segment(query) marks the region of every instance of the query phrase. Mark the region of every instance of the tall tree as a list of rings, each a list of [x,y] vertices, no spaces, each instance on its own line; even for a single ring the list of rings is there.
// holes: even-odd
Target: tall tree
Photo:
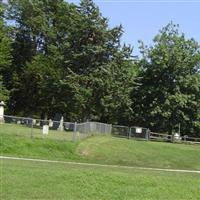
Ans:
[[[6,77],[7,73],[7,69],[8,69],[11,63],[11,41],[9,37],[8,30],[8,29],[5,23],[4,22],[4,15],[5,5],[0,0],[0,100],[7,101],[9,97],[9,93],[5,85]]]
[[[55,1],[51,0],[42,1],[38,0],[33,1],[25,0],[15,1],[9,0],[10,9],[9,14],[16,22],[16,26],[17,34],[14,34],[15,44],[15,61],[16,74],[13,86],[17,85],[13,98],[12,105],[15,105],[14,110],[18,112],[22,110],[26,113],[46,113],[46,115],[51,115],[51,113],[60,112],[66,115],[69,120],[77,120],[94,119],[104,121],[113,122],[119,119],[117,115],[118,109],[125,120],[130,109],[131,101],[129,97],[131,85],[134,73],[131,73],[133,65],[129,60],[132,49],[128,46],[121,46],[120,39],[123,31],[121,26],[109,28],[107,19],[102,16],[98,8],[92,1],[84,0],[77,6],[68,3],[62,0]],[[23,97],[23,106],[19,100]],[[23,57],[24,50],[27,56]],[[18,61],[19,57],[23,60]]]
[[[199,44],[193,39],[187,40],[184,35],[179,33],[178,26],[170,23],[160,31],[160,32],[154,39],[154,45],[149,47],[141,46],[141,52],[143,53],[143,57],[139,65],[140,65],[142,69],[140,74],[140,78],[138,78],[139,87],[133,91],[134,111],[136,113],[135,117],[136,123],[146,127],[150,127],[153,131],[166,131],[170,133],[177,131],[177,127],[180,122],[181,126],[181,132],[184,134],[199,135],[199,129],[200,97],[199,99],[200,84],[199,79],[200,61]]]
[[[79,12],[83,18],[82,23],[78,23],[74,29],[75,32],[72,34],[73,48],[72,54],[70,54],[71,59],[71,70],[77,74],[81,75],[81,86],[87,90],[86,102],[84,102],[82,114],[84,114],[83,118],[92,119],[108,122],[117,122],[118,118],[117,112],[121,109],[121,117],[125,116],[125,112],[127,115],[127,110],[130,110],[130,106],[131,102],[129,96],[130,92],[129,88],[133,77],[131,73],[129,73],[132,63],[128,61],[131,57],[132,49],[128,46],[122,46],[120,41],[123,33],[122,25],[113,28],[109,28],[107,19],[102,16],[97,6],[90,0],[82,0],[78,9]]]
[[[17,113],[22,111],[27,114],[38,114],[48,112],[50,108],[53,109],[52,104],[54,97],[53,98],[55,88],[52,83],[54,79],[53,76],[61,70],[63,62],[62,57],[59,51],[63,42],[62,40],[67,36],[67,29],[70,25],[69,20],[69,15],[73,15],[72,6],[71,6],[62,0],[52,1],[46,1],[35,0],[37,1],[21,0],[17,1],[9,0],[8,17],[10,20],[14,20],[13,37],[14,41],[13,48],[14,49],[13,53],[14,61],[12,67],[12,83],[10,87],[12,88],[11,101],[10,105],[11,110]],[[33,97],[29,94],[34,94],[34,99]],[[24,98],[23,102],[19,99]],[[51,70],[47,69],[51,66]],[[36,104],[37,106],[33,109]]]

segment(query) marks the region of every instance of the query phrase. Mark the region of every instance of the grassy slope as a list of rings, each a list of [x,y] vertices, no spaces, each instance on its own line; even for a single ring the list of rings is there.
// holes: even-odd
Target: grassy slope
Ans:
[[[77,159],[80,157],[74,153],[78,143],[74,143],[69,141],[64,141],[48,139],[47,138],[43,139],[33,138],[33,139],[26,137],[13,136],[4,134],[1,134],[0,139],[0,149],[1,155],[17,156],[22,157],[40,158],[47,159],[64,160],[68,159],[72,160]]]
[[[26,138],[31,138],[29,137],[44,139],[52,139],[64,141],[71,141],[72,139],[72,132],[61,131],[53,130],[49,130],[49,134],[47,135],[43,135],[42,132],[42,128],[40,127],[34,128],[28,127],[24,125],[10,124],[0,124],[0,134],[6,134],[12,136],[16,136]]]
[[[133,166],[154,167],[166,168],[189,169],[193,169],[200,170],[200,146],[179,144],[165,143],[161,142],[157,142],[137,141],[124,139],[111,137],[93,137],[95,138],[90,138],[80,143],[78,147],[77,152],[83,157],[90,162],[97,162],[110,164],[129,165]]]
[[[78,199],[111,199],[164,200],[173,199],[180,200],[199,199],[200,183],[200,175],[196,174],[144,171],[125,169],[119,169],[108,167],[95,167],[53,163],[42,163],[26,161],[0,160],[0,199],[10,200],[13,199],[53,199]],[[71,142],[61,135],[55,137],[56,133],[52,133],[51,137],[44,138],[39,135],[31,139],[27,134],[30,129],[19,127],[7,126],[0,126],[0,149],[1,155],[28,157],[57,160],[70,160],[88,162],[114,164],[150,167],[180,168],[193,169],[200,169],[200,147],[198,146],[138,141],[101,136],[88,138],[79,142]]]
[[[20,134],[22,130],[11,126],[0,125],[0,151],[2,155],[40,158],[58,160],[77,160],[87,162],[113,164],[148,167],[166,168],[189,169],[193,169],[200,170],[200,147],[192,145],[175,144],[159,142],[153,142],[137,141],[118,138],[101,136],[88,138],[79,142],[74,142],[68,141],[63,138],[56,136],[56,138],[39,138],[37,137],[32,139],[24,136],[25,134]],[[22,131],[25,133],[25,129]]]
[[[169,200],[173,199],[180,200],[188,200],[190,199],[195,200],[199,199],[200,183],[200,175],[192,174],[173,173],[163,172],[141,171],[136,170],[95,167],[76,166],[64,164],[41,163],[25,161],[1,160],[2,172],[0,178],[3,183],[1,186],[0,198],[5,200],[18,199],[44,199],[42,200],[51,199],[68,199],[72,200],[85,199],[89,199],[93,200],[98,199],[118,199],[147,200]]]

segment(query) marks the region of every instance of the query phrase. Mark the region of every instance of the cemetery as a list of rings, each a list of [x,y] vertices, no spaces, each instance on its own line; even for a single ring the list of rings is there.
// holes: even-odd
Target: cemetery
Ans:
[[[185,0],[176,1],[170,0],[91,0],[0,0],[0,200],[146,200],[200,200],[200,42],[199,25],[200,17],[199,12],[200,0],[191,1]]]

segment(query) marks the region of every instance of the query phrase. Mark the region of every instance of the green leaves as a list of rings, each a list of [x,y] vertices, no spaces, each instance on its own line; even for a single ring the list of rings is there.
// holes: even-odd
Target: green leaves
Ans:
[[[11,40],[9,37],[8,30],[3,20],[4,14],[4,7],[1,1],[0,3],[0,101],[7,101],[9,98],[9,92],[6,87],[5,83],[6,79],[6,72],[10,65],[12,60],[11,51]],[[4,77],[1,76],[4,75]]]
[[[194,39],[187,40],[184,35],[179,33],[178,26],[170,23],[160,31],[160,32],[154,39],[154,45],[149,47],[141,46],[141,49],[143,53],[143,58],[139,64],[143,67],[140,76],[142,77],[138,82],[141,86],[135,91],[133,91],[133,100],[137,105],[135,112],[141,112],[137,120],[140,121],[143,126],[149,125],[154,131],[164,131],[171,132],[178,123],[181,123],[182,127],[182,134],[199,134],[193,130],[193,122],[198,121],[199,105],[199,93],[200,85],[198,72],[199,68],[200,58],[199,47],[197,43]],[[136,96],[139,96],[140,101],[137,101]]]
[[[103,17],[99,9],[92,0],[82,0],[79,6],[60,0],[36,0],[32,1],[26,0],[15,1],[8,0],[7,20],[13,20],[9,28],[3,22],[3,13],[1,13],[0,28],[0,71],[3,76],[0,93],[2,99],[8,97],[5,87],[10,90],[9,110],[13,114],[17,113],[33,115],[53,117],[58,112],[64,115],[66,120],[73,121],[98,120],[103,122],[116,123],[124,125],[138,125],[150,128],[154,131],[171,133],[178,123],[181,123],[182,132],[191,135],[199,134],[200,106],[200,55],[198,43],[193,39],[186,39],[183,33],[179,33],[179,27],[171,23],[164,27],[154,39],[152,46],[146,46],[140,41],[142,58],[136,60],[132,55],[132,47],[121,43],[121,38],[124,32],[122,25],[110,28],[107,19]],[[8,28],[12,32],[8,35]]]
[[[131,47],[121,45],[120,41],[123,31],[121,26],[109,28],[107,19],[102,16],[98,7],[90,0],[83,0],[78,7],[63,0],[51,1],[30,1],[26,0],[16,1],[9,0],[8,16],[15,21],[13,31],[14,49],[13,53],[14,59],[11,76],[15,74],[17,78],[12,80],[11,87],[16,89],[12,90],[11,99],[12,110],[16,112],[22,111],[28,113],[41,115],[43,112],[50,116],[57,112],[62,113],[69,120],[80,120],[92,119],[109,122],[116,122],[121,118],[127,119],[124,123],[128,123],[128,113],[131,104],[130,95],[132,81],[135,74],[133,64],[129,59],[132,51]],[[19,103],[20,96],[25,99],[23,106]]]
[[[3,84],[1,75],[0,77],[0,100],[6,102],[9,98],[9,92]]]

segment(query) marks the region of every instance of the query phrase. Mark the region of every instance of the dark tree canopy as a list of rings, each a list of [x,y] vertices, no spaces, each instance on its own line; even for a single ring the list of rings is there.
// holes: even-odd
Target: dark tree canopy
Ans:
[[[0,101],[7,101],[9,97],[9,92],[5,86],[6,77],[8,68],[10,66],[12,57],[11,56],[11,41],[9,37],[8,30],[8,29],[4,21],[5,5],[0,0]]]
[[[8,8],[8,17],[15,21],[13,29],[13,53],[14,61],[12,64],[11,76],[16,77],[12,81],[9,86],[12,90],[10,101],[10,107],[15,114],[19,112],[40,115],[44,113],[49,117],[57,112],[63,113],[68,120],[80,120],[93,119],[108,122],[118,123],[119,113],[124,120],[131,109],[131,103],[130,96],[131,86],[135,73],[130,73],[134,65],[130,60],[132,48],[121,44],[120,39],[123,32],[122,26],[111,28],[108,25],[108,20],[102,16],[97,6],[91,1],[82,0],[79,7],[64,1],[42,1],[38,0],[32,1],[26,0],[14,1],[10,0]],[[23,102],[18,100],[23,97]]]
[[[187,40],[183,34],[180,34],[176,25],[170,23],[160,31],[160,32],[154,39],[154,45],[149,47],[145,47],[141,44],[141,50],[143,53],[143,57],[139,64],[141,68],[140,78],[138,80],[139,86],[137,90],[133,90],[134,109],[136,114],[135,118],[136,122],[144,126],[145,125],[156,131],[166,131],[171,133],[177,126],[180,122],[183,132],[197,133],[197,128],[199,131],[199,117],[200,101],[199,97],[200,85],[200,76],[199,72],[200,66],[200,59],[199,46],[194,39]]]
[[[95,120],[114,124],[144,126],[154,131],[171,133],[177,129],[178,124],[181,124],[181,132],[190,135],[199,136],[200,130],[200,55],[198,43],[193,39],[187,39],[184,34],[179,32],[179,27],[171,23],[164,27],[154,39],[152,46],[146,46],[141,42],[141,57],[133,57],[132,47],[121,42],[124,31],[122,25],[110,27],[108,19],[103,16],[98,8],[92,0],[82,0],[78,6],[63,0],[9,0],[6,6],[1,2],[0,9],[0,100],[7,100],[8,114],[49,118],[54,117],[55,113],[61,113],[68,121],[76,121]]]

